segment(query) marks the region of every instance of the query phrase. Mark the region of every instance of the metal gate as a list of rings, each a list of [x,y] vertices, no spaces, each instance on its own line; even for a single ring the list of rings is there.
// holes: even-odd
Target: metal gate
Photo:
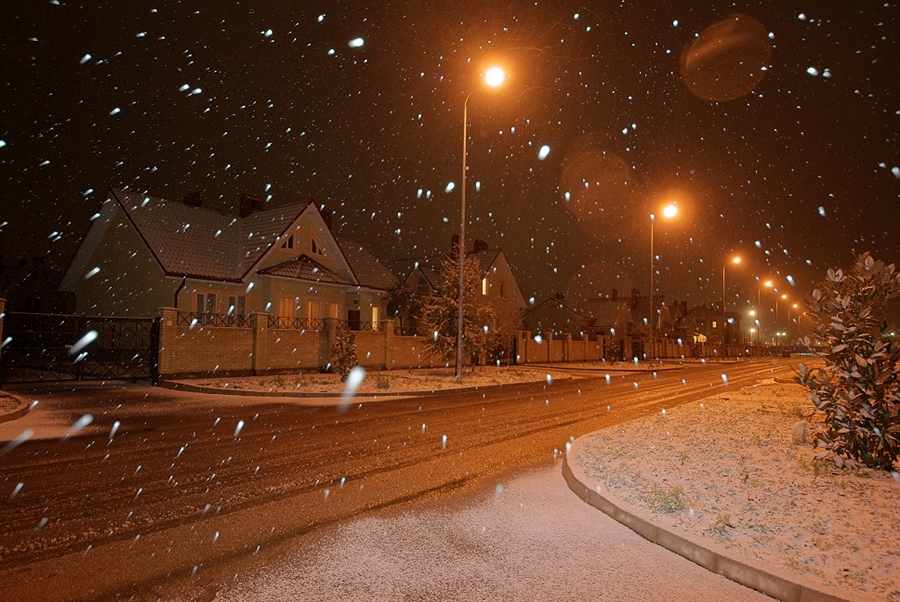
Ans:
[[[133,318],[24,313],[10,312],[3,319],[3,345],[0,351],[0,383],[102,379],[133,380],[149,380],[155,385],[158,380],[159,318]]]

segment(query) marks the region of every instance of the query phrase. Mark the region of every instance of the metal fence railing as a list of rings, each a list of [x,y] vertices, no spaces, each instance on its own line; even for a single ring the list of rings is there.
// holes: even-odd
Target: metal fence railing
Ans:
[[[314,331],[321,331],[325,330],[325,319],[315,318],[295,318],[268,316],[268,327],[272,328],[291,329]]]
[[[177,325],[192,328],[199,325],[203,326],[226,327],[250,327],[250,318],[246,315],[225,315],[213,313],[192,313],[178,312]]]
[[[148,379],[155,381],[158,371],[159,320],[151,318],[112,317],[9,312],[3,319],[3,351],[0,357],[0,383],[17,382],[107,379],[137,380]]]

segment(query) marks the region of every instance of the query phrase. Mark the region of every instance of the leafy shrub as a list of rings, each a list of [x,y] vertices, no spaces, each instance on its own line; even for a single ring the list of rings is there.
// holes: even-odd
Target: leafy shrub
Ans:
[[[356,353],[355,338],[354,334],[345,328],[337,328],[334,333],[334,337],[332,345],[332,354],[334,358],[333,364],[340,377],[341,382],[346,382],[351,370],[358,362]]]
[[[720,535],[724,535],[729,528],[734,528],[730,521],[730,513],[720,513],[717,517],[714,523],[709,527],[709,531],[715,532]]]
[[[890,326],[885,321],[885,305],[889,299],[900,296],[900,275],[893,264],[887,265],[866,253],[859,256],[848,272],[828,269],[826,280],[818,285],[807,301],[807,307],[816,327],[816,334],[826,348],[819,355],[825,359],[825,368],[808,368],[801,364],[797,381],[810,390],[816,414],[824,419],[816,435],[816,446],[822,449],[815,459],[832,458],[838,466],[854,466],[858,461],[872,468],[891,470],[900,453],[900,341],[889,339]]]

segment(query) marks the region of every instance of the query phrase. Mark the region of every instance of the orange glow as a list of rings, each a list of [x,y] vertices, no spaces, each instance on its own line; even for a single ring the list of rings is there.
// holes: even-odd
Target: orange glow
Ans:
[[[485,80],[486,84],[492,87],[497,87],[503,84],[506,78],[505,72],[501,67],[493,66],[486,71],[485,76]]]

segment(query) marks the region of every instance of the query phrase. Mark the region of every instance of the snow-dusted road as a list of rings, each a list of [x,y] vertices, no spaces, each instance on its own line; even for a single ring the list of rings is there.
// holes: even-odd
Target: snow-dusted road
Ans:
[[[669,372],[603,376],[421,397],[352,404],[344,408],[306,406],[286,398],[234,397],[135,387],[32,393],[39,403],[30,415],[0,425],[0,440],[7,441],[0,463],[0,582],[11,599],[36,600],[92,599],[102,596],[209,600],[234,582],[239,586],[262,569],[280,565],[309,537],[392,508],[495,486],[508,471],[544,465],[561,455],[569,439],[762,378],[791,375],[789,366],[768,361],[714,366],[693,366]],[[543,517],[532,524],[547,525],[546,534],[560,543],[555,547],[541,541],[523,547],[523,554],[539,556],[544,563],[525,570],[528,579],[549,583],[541,569],[570,561],[566,536],[552,535],[558,525]],[[550,509],[549,517],[581,512],[606,522],[574,497],[546,504],[540,490],[564,486],[556,473],[544,485],[522,487],[539,493],[516,502],[514,508]],[[428,545],[450,563],[461,562],[480,549],[480,540],[448,538],[447,544],[433,538]],[[505,553],[477,559],[474,565],[500,563],[483,569],[505,583],[506,561],[525,566],[525,558]],[[440,530],[410,528],[412,541],[442,533],[446,521],[476,522],[461,510],[460,518],[432,516],[423,520]],[[591,572],[628,575],[643,564],[614,561]],[[399,554],[407,545],[400,533],[382,540]],[[506,483],[496,503],[514,499],[520,486]],[[510,539],[515,524],[495,523],[495,537]],[[602,559],[615,548],[592,548],[582,558]],[[594,547],[608,538],[601,534],[587,538]],[[574,525],[570,531],[583,538],[590,530]],[[411,573],[424,579],[429,572],[412,566]],[[431,561],[436,555],[415,553],[412,557]],[[439,553],[447,545],[461,554]],[[356,562],[355,574],[363,574],[362,562]],[[630,577],[640,582],[653,578],[647,575]],[[367,572],[373,588],[380,579]],[[528,583],[523,576],[509,581]],[[389,572],[384,583],[395,583]]]

